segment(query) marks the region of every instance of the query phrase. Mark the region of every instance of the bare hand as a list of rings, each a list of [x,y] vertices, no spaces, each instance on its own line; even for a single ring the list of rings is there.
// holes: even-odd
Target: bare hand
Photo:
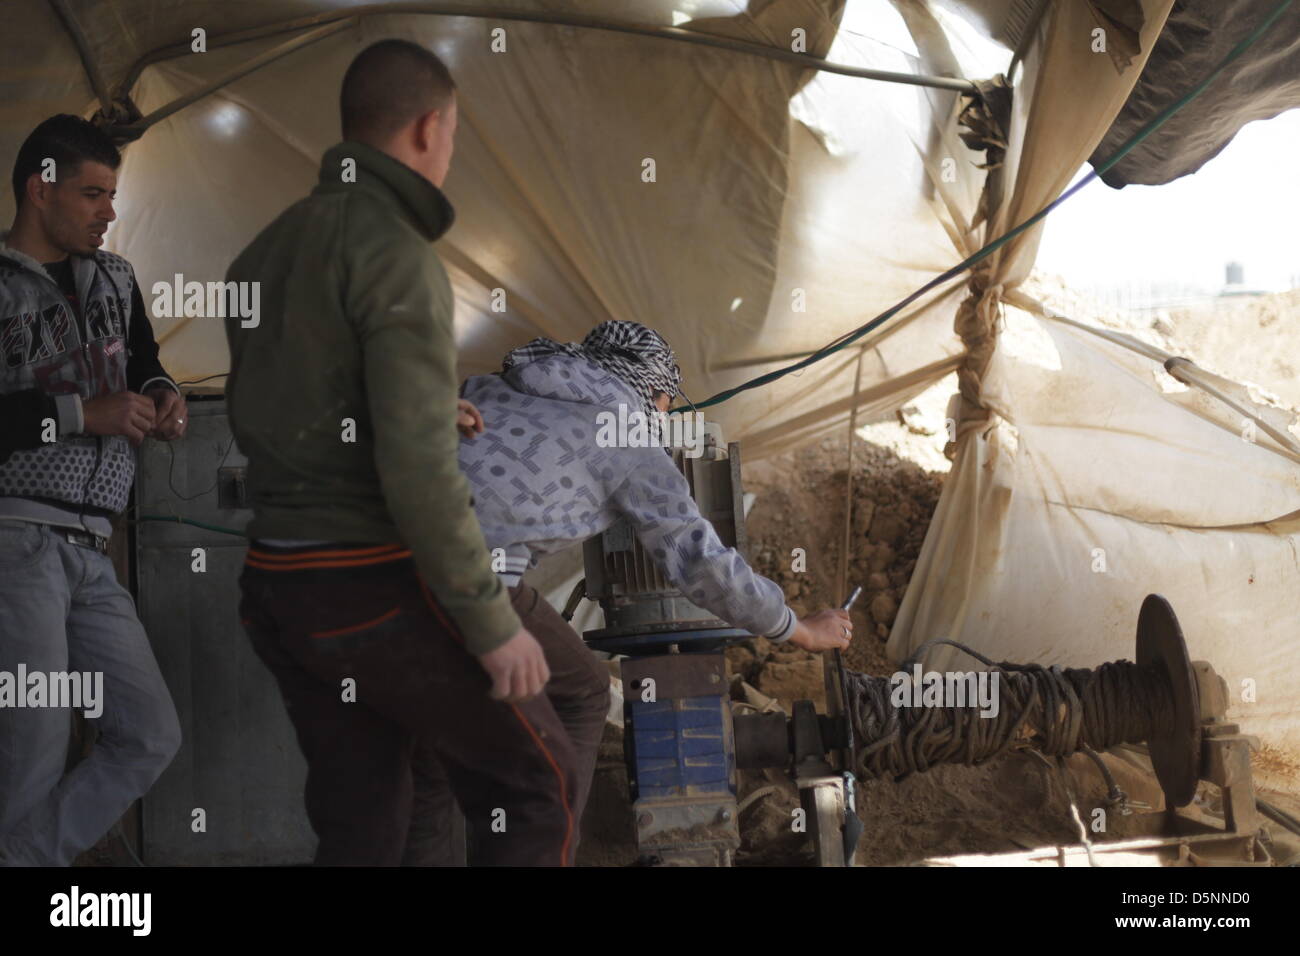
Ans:
[[[133,392],[125,391],[83,401],[84,433],[95,435],[114,435],[126,437],[134,446],[139,446],[154,427],[156,415],[155,403],[151,399]]]
[[[807,650],[816,652],[847,648],[851,640],[853,625],[848,611],[837,609],[826,609],[799,621],[790,643]]]
[[[485,429],[484,421],[478,409],[469,401],[462,399],[458,399],[457,404],[458,411],[457,422],[457,427],[461,435],[468,439],[473,439],[476,434],[481,434]]]
[[[542,691],[551,676],[542,649],[534,637],[526,629],[522,628],[504,644],[478,658],[494,684],[489,695],[494,699],[518,704],[532,698]]]
[[[155,411],[155,426],[147,435],[160,440],[172,440],[182,438],[187,430],[188,412],[184,399],[168,386],[150,388],[146,394],[154,403]]]

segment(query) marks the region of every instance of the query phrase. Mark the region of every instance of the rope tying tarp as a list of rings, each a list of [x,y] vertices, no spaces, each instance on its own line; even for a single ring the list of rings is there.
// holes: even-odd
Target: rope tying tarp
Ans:
[[[1063,203],[1116,164],[1179,111],[1194,100],[1235,60],[1254,44],[1295,1],[1282,0],[1268,16],[1227,54],[1199,83],[1146,124],[1108,159],[1038,212],[957,264],[934,278],[900,301],[864,324],[834,340],[801,360],[751,379],[692,405],[695,410],[720,404],[742,392],[769,384],[785,376],[813,365],[867,335],[924,295],[958,276],[1040,222]]]

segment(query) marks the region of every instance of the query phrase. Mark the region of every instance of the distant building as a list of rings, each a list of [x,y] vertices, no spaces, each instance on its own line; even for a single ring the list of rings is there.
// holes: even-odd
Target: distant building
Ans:
[[[1244,266],[1240,263],[1231,261],[1225,264],[1225,284],[1218,297],[1255,297],[1268,294],[1268,290],[1246,287],[1244,273]]]

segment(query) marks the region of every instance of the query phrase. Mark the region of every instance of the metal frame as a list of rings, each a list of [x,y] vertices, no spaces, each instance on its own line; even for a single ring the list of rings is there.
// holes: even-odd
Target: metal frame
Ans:
[[[59,20],[76,48],[88,80],[96,97],[100,103],[105,115],[112,115],[114,106],[113,98],[101,73],[91,58],[86,37],[79,24],[67,6],[66,0],[48,0],[48,4]]]
[[[335,10],[208,38],[209,48],[253,40],[337,21],[392,14],[436,15],[550,24],[601,30],[679,41],[750,54],[842,75],[976,93],[976,84],[963,78],[941,77],[876,70],[835,63],[821,58],[743,40],[673,27],[630,23],[570,12],[522,11],[515,8],[486,6],[473,8],[432,2],[382,2]],[[128,91],[144,68],[153,63],[189,53],[188,43],[178,43],[152,51],[138,61],[115,92],[120,94]]]
[[[113,125],[109,132],[121,140],[130,141],[137,139],[151,127],[162,120],[236,80],[297,50],[346,29],[352,24],[345,19],[300,34],[247,61],[239,66],[173,100],[149,114],[129,124]]]
[[[856,67],[745,40],[672,27],[621,22],[583,14],[493,7],[465,8],[441,3],[419,2],[385,2],[336,10],[208,37],[207,46],[212,49],[290,33],[301,34],[142,118],[125,125],[112,125],[110,132],[128,141],[142,135],[150,126],[231,82],[307,44],[341,30],[366,17],[384,15],[414,15],[447,16],[547,24],[599,30],[688,43],[756,56],[819,71],[866,79],[943,89],[972,94],[977,92],[976,84],[963,78],[910,74]],[[63,0],[49,0],[79,51],[88,78],[102,106],[103,115],[112,118],[128,98],[146,66],[187,55],[191,49],[186,41],[158,48],[139,58],[111,93],[89,55],[84,35]]]

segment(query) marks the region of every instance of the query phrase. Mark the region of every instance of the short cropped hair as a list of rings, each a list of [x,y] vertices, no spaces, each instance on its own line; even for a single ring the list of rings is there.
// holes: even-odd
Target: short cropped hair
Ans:
[[[344,139],[372,143],[383,143],[412,121],[432,111],[444,109],[454,96],[456,86],[446,66],[433,52],[413,42],[399,39],[387,39],[374,43],[355,57],[345,74],[340,97],[341,124]]]
[[[89,160],[98,162],[116,171],[121,161],[121,154],[107,133],[80,117],[69,114],[59,114],[46,119],[35,128],[19,149],[12,173],[12,184],[16,206],[22,205],[28,179],[34,173],[42,173],[46,159],[54,159],[56,176],[60,181],[77,173],[83,161]]]

